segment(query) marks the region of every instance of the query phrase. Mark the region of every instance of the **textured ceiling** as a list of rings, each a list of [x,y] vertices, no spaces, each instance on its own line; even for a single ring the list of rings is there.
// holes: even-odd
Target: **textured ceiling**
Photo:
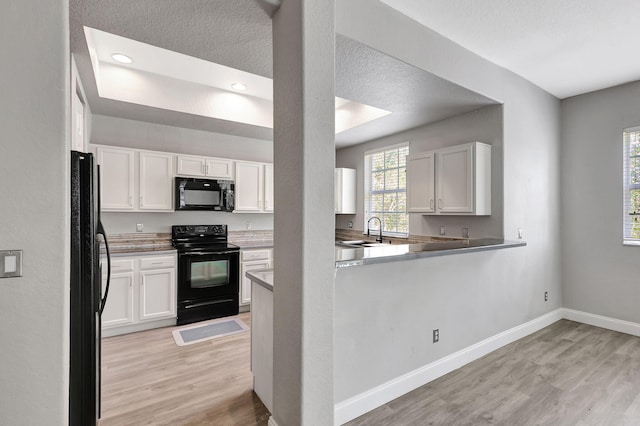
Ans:
[[[160,47],[267,77],[272,77],[271,20],[254,0],[192,0],[188,2],[171,0],[70,0],[71,51],[75,55],[92,113],[267,140],[272,139],[272,129],[105,99],[98,96],[82,27],[87,26]],[[338,35],[336,41],[336,96],[392,111],[388,116],[340,133],[336,137],[336,147],[343,147],[385,136],[479,108],[495,102],[346,38]]]
[[[640,56],[634,53],[637,49],[640,24],[640,1],[634,0],[380,0],[388,5],[475,53],[520,75],[559,98],[564,98],[633,81],[640,79]]]

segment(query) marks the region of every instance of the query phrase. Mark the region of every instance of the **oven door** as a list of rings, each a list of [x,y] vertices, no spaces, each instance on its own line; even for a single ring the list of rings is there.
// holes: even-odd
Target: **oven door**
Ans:
[[[179,254],[178,302],[181,303],[200,300],[227,297],[237,298],[239,289],[239,251],[221,251],[219,252],[187,252]]]

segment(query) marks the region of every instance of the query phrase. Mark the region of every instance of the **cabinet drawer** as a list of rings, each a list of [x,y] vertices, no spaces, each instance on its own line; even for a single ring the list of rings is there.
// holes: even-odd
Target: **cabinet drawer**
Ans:
[[[121,259],[123,260],[112,259],[111,264],[111,270],[112,274],[123,272],[133,271],[134,267],[134,263],[133,259]],[[103,274],[106,274],[106,267],[107,263],[105,258],[102,263]]]
[[[263,260],[270,259],[272,250],[270,249],[263,249],[261,250],[249,250],[241,252],[241,262],[249,261],[258,260]]]
[[[167,268],[175,267],[175,257],[171,256],[161,256],[163,257],[158,257],[140,258],[140,269],[144,270],[148,269],[152,269]]]

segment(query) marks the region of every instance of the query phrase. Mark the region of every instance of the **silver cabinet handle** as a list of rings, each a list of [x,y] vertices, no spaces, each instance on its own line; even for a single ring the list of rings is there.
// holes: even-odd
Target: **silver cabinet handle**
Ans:
[[[430,209],[433,209],[434,207],[434,199],[430,199]]]
[[[442,199],[438,199],[438,205],[439,209],[442,209]]]
[[[133,197],[131,196],[129,196],[129,205],[132,206],[133,206]]]
[[[142,208],[143,204],[143,198],[144,197],[140,196],[140,205]]]
[[[152,262],[152,265],[159,265],[163,264],[163,262]]]
[[[206,164],[206,175],[209,175],[209,164]]]

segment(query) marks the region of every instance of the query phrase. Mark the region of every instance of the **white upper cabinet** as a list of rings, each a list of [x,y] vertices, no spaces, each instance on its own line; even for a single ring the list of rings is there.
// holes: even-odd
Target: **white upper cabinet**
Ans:
[[[216,158],[207,158],[205,165],[206,176],[209,177],[221,179],[232,180],[234,179],[234,172],[233,161],[228,159]]]
[[[273,198],[273,165],[269,164],[254,162],[235,161],[235,212],[272,212],[274,207]]]
[[[100,181],[101,209],[105,211],[173,211],[173,176],[174,156],[168,153],[99,146],[96,151],[101,175]]]
[[[480,142],[474,142],[423,153],[411,154],[408,158],[408,193],[409,201],[408,208],[409,212],[418,212],[428,214],[466,215],[491,215],[491,146]]]
[[[185,176],[204,177],[219,179],[233,180],[234,176],[233,160],[220,158],[185,155],[177,155],[177,174]]]
[[[138,153],[140,157],[139,162],[140,166],[139,175],[140,182],[139,189],[140,193],[139,202],[139,206],[140,210],[173,210],[173,193],[172,189],[173,173],[173,155],[157,152],[143,152]]]
[[[99,147],[97,150],[97,161],[100,166],[100,183],[101,205],[102,210],[121,211],[134,210],[134,189],[135,151],[130,149],[122,148],[113,148]]]
[[[265,198],[264,206],[264,210],[268,212],[274,212],[274,173],[273,164],[264,164],[264,200]]]
[[[334,210],[336,214],[356,214],[356,170],[347,168],[336,168],[334,172]]]
[[[435,213],[435,152],[429,150],[428,152],[407,155],[407,183],[408,212]]]
[[[205,172],[206,162],[203,157],[187,156],[183,155],[177,155],[177,175],[193,176],[197,176],[201,177],[205,176]]]

